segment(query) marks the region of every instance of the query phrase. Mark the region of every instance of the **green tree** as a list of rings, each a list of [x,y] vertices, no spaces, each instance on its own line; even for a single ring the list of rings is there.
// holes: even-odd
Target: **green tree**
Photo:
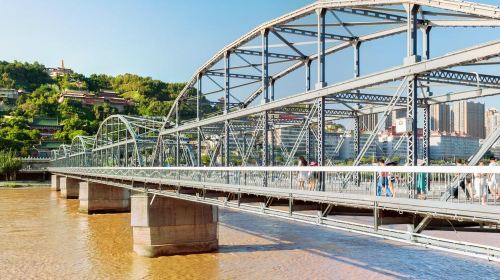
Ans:
[[[37,62],[33,63],[23,63],[16,61],[12,62],[0,61],[0,87],[7,88],[14,88],[22,90],[29,92],[33,91],[39,87],[44,84],[48,84],[53,83],[53,81],[45,70],[45,66]]]
[[[16,174],[22,167],[22,163],[20,158],[16,157],[14,152],[12,151],[0,151],[0,174],[5,177],[5,180],[15,180],[16,178]]]

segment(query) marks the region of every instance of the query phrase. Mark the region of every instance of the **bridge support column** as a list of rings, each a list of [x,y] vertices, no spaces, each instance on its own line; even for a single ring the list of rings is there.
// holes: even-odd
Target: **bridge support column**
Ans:
[[[95,213],[127,212],[130,211],[130,190],[92,182],[79,182],[79,196],[80,202],[79,211],[90,214]]]
[[[157,196],[153,199],[152,194],[137,194],[131,196],[131,222],[133,229],[133,247],[135,252],[141,256],[152,257],[167,255],[208,252],[218,249],[218,207],[171,198]]]
[[[60,191],[60,176],[53,174],[51,176],[51,190],[56,191]]]
[[[72,178],[63,176],[59,178],[60,190],[60,195],[61,197],[69,199],[78,198],[79,194],[79,180]]]

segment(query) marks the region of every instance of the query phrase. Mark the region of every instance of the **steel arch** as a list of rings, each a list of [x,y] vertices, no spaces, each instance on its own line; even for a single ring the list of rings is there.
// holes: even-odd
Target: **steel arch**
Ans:
[[[319,0],[314,3],[260,25],[228,45],[218,52],[195,72],[187,84],[175,100],[175,104],[168,113],[166,126],[175,111],[175,106],[194,86],[199,77],[208,71],[214,65],[219,61],[223,60],[226,53],[236,50],[239,47],[261,35],[266,30],[273,29],[273,27],[288,23],[312,14],[318,9],[339,9],[352,7],[357,8],[362,8],[387,5],[408,4],[418,5],[442,9],[460,13],[493,19],[492,26],[499,26],[500,13],[500,9],[495,6],[462,1],[450,0],[437,0],[433,1],[423,0],[409,0],[405,1],[401,0],[353,0],[347,1],[325,0]],[[377,39],[401,33],[406,32],[406,26],[398,26],[398,27],[366,35],[364,37],[354,38],[347,42],[342,43],[325,52],[327,54],[347,48],[358,42]],[[304,62],[299,62],[271,79],[278,79],[290,72],[305,65]],[[473,23],[469,22],[463,26],[476,26],[480,27],[484,26],[484,22],[478,21]],[[316,54],[303,58],[304,61],[316,60],[319,56]],[[418,23],[433,26],[434,21],[426,21]]]
[[[94,166],[127,166],[138,167],[147,166],[148,162],[152,160],[152,150],[156,142],[162,122],[159,118],[148,118],[120,115],[111,115],[102,122],[95,137],[95,140],[92,151],[92,162]]]
[[[349,1],[323,0],[312,4],[262,24],[221,49],[196,71],[176,99],[164,122],[156,147],[154,165],[201,165],[201,155],[209,156],[211,165],[255,164],[265,166],[293,163],[293,157],[302,155],[323,165],[331,163],[341,142],[338,136],[330,137],[331,143],[326,143],[326,125],[333,120],[350,119],[354,122],[353,129],[340,134],[348,136],[353,142],[355,165],[372,145],[373,137],[368,137],[361,148],[364,115],[377,114],[379,123],[371,129],[375,135],[383,128],[382,119],[386,120],[393,109],[406,109],[406,116],[414,130],[406,132],[406,164],[415,165],[418,157],[417,132],[418,110],[424,110],[424,139],[422,159],[429,162],[429,106],[439,103],[471,99],[479,95],[490,96],[500,94],[500,76],[464,71],[456,67],[472,66],[481,61],[498,65],[498,60],[490,61],[500,55],[500,41],[498,40],[456,51],[430,59],[430,28],[467,27],[500,27],[500,7],[450,0],[355,0]],[[407,54],[401,58],[402,64],[366,74],[360,72],[360,46],[403,33],[407,34]],[[346,55],[345,49],[353,49],[353,78],[326,83],[326,58],[336,54]],[[274,93],[279,83],[296,74],[298,69],[305,69],[305,91],[301,88],[297,94],[276,100]],[[283,137],[277,132],[286,130],[295,137],[291,152],[274,141],[278,137]],[[209,96],[217,96],[210,100],[217,112],[205,116],[200,109],[200,99]],[[186,118],[179,114],[181,106],[196,106],[196,117]],[[430,92],[438,86],[455,87],[452,93]],[[375,28],[351,32],[350,26],[367,25]],[[375,87],[390,86],[398,89],[395,94],[392,90],[380,93]],[[417,46],[417,30],[422,30],[422,51]],[[339,23],[326,23],[326,16],[335,18]],[[348,22],[342,21],[337,14],[348,15]],[[285,156],[287,160],[276,162],[276,155]],[[317,44],[317,51],[305,47]],[[312,42],[302,40],[310,37],[318,39]],[[312,62],[317,69],[311,74]],[[309,23],[315,16],[318,23]],[[270,37],[274,40],[271,52]],[[310,77],[315,76],[316,86]],[[352,21],[360,17],[363,21]]]
[[[91,158],[92,150],[95,140],[95,136],[82,136],[78,135],[80,136],[75,136],[72,140],[70,148],[70,153],[68,161],[68,164],[72,166],[89,166]]]

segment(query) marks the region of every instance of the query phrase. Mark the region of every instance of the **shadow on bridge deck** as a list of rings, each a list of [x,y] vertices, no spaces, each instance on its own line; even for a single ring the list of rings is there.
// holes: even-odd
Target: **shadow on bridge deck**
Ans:
[[[422,279],[443,278],[443,271],[448,271],[451,278],[458,279],[468,279],[472,277],[486,278],[498,276],[500,268],[497,264],[461,257],[447,253],[430,250],[410,245],[404,245],[391,241],[307,225],[295,222],[284,221],[274,218],[257,216],[225,209],[221,214],[221,226],[226,228],[247,234],[254,240],[264,239],[256,244],[245,244],[223,245],[219,246],[219,253],[227,253],[264,252],[270,257],[261,261],[281,263],[283,260],[278,261],[273,258],[275,251],[290,251],[285,257],[294,260],[284,260],[288,263],[309,263],[312,257],[315,261],[315,267],[296,267],[284,268],[291,274],[299,270],[316,275],[314,270],[323,269],[326,274],[330,273],[331,277],[362,277],[363,273],[358,272],[372,272],[384,277],[403,279]],[[300,250],[306,254],[297,254]],[[224,244],[224,237],[220,239]],[[360,270],[352,269],[353,266]]]

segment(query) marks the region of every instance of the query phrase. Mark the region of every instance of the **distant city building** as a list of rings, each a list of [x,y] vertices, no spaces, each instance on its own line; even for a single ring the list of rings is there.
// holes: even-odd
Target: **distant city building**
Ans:
[[[486,137],[492,133],[496,128],[500,126],[500,111],[499,111],[495,108],[491,108],[486,111],[485,116],[485,135]]]
[[[451,126],[452,122],[451,121],[451,110],[449,104],[435,104],[430,106],[430,128],[432,131],[447,132],[452,132]]]
[[[371,114],[361,115],[359,119],[360,125],[360,130],[363,131],[374,131],[376,126],[377,126],[378,120],[378,114],[374,113],[376,114]]]
[[[31,122],[30,124],[30,128],[34,129],[39,130],[41,135],[42,139],[53,139],[53,135],[58,131],[62,130],[62,126],[57,118],[47,117],[34,117]]]
[[[500,141],[497,141],[490,150],[494,155],[498,160],[500,157]]]
[[[121,113],[127,105],[128,106],[135,104],[133,102],[118,96],[116,92],[104,90],[96,94],[86,91],[70,90],[66,90],[59,96],[59,103],[63,103],[66,99],[80,102],[85,105],[89,106],[100,105],[109,104],[110,107],[115,108]]]
[[[445,133],[433,132],[430,137],[430,159],[437,160],[459,158],[463,159],[467,159],[477,151],[479,147],[479,139],[475,137],[453,133]]]
[[[338,159],[355,159],[357,155],[354,152],[354,139],[351,134],[346,137],[342,146],[339,152]],[[379,144],[376,138],[373,143],[369,147],[364,156],[366,158],[376,158],[384,152],[381,146],[377,145]],[[359,145],[361,150],[366,143],[371,133],[369,132],[365,132],[360,135],[360,140]]]
[[[391,128],[396,126],[398,122],[398,120],[405,119],[407,114],[406,113],[406,109],[396,109],[398,110],[393,110],[389,116],[387,118],[385,124],[386,129],[391,129]]]
[[[459,101],[453,103],[452,108],[452,115],[453,131],[461,134],[465,134],[470,136],[485,139],[485,105],[481,103],[466,101]]]
[[[56,68],[46,68],[46,72],[48,73],[50,77],[55,78],[56,78],[59,76],[63,76],[66,74],[70,74],[74,73],[72,69],[66,68],[65,68],[64,64],[64,60],[61,60],[61,66]]]
[[[275,131],[275,142],[277,146],[281,146],[287,153],[291,152],[296,142],[302,128],[301,126],[287,126],[285,127],[277,128]],[[305,149],[306,137],[305,134],[300,142],[296,154],[298,156],[305,155]]]

